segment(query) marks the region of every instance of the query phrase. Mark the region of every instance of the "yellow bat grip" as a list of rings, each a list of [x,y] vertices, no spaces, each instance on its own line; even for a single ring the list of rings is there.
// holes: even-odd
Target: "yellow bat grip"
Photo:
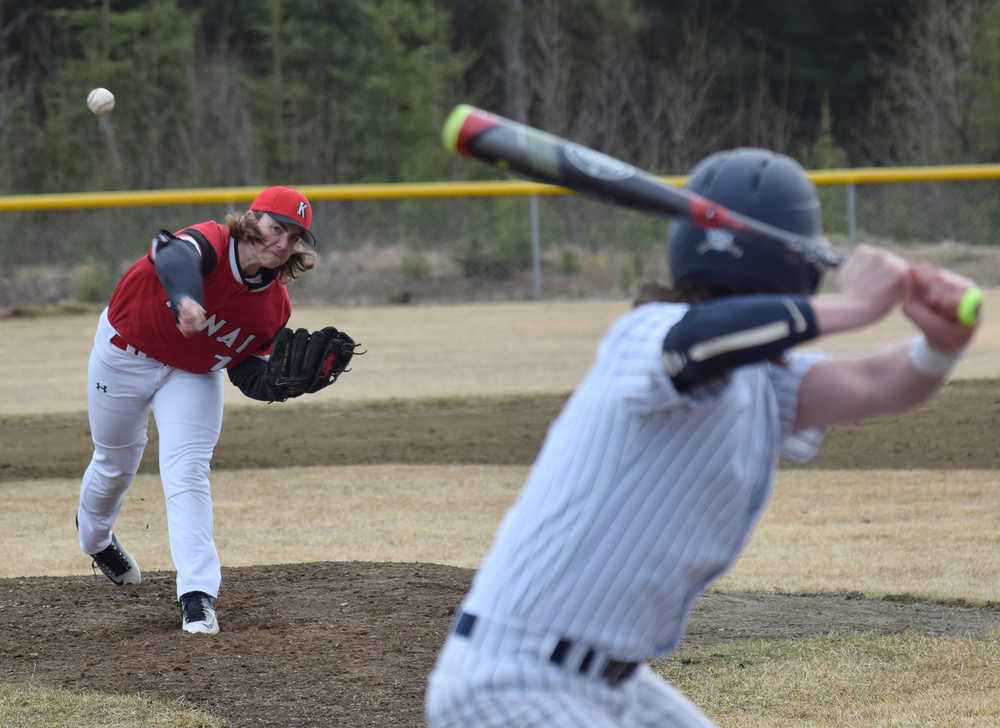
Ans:
[[[973,326],[978,322],[980,309],[983,297],[983,292],[979,287],[974,287],[967,290],[964,294],[959,304],[957,311],[957,320],[961,323],[967,326]]]

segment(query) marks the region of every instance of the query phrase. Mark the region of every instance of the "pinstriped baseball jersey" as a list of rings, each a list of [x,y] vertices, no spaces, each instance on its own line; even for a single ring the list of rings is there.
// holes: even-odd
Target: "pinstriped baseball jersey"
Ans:
[[[799,460],[811,458],[823,437],[820,431],[794,432],[798,387],[804,373],[822,355],[790,350],[783,364],[763,363],[738,368],[713,384],[680,396],[673,387],[662,362],[662,343],[668,330],[688,311],[685,304],[651,303],[637,308],[616,321],[599,346],[594,365],[553,424],[518,499],[507,514],[461,608],[467,612],[540,632],[561,635],[604,649],[621,660],[640,660],[669,653],[681,640],[690,610],[707,585],[734,562],[767,500],[780,452]]]

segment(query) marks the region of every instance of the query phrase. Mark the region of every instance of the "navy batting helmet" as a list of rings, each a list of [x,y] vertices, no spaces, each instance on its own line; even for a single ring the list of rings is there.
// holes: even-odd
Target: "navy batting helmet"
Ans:
[[[744,293],[758,292],[812,294],[818,289],[825,265],[821,256],[810,256],[771,239],[738,236],[721,229],[704,230],[690,221],[678,221],[671,228],[668,243],[668,259],[675,284],[686,283],[713,289]],[[757,148],[741,148],[712,154],[695,166],[685,187],[733,211],[814,240],[822,246],[820,206],[815,187],[800,165],[788,156]]]

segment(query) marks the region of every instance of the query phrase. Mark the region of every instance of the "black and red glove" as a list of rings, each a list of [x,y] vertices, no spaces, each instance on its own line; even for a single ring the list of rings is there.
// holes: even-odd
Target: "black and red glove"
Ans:
[[[268,363],[268,376],[274,388],[275,399],[281,400],[319,391],[335,381],[347,368],[358,346],[350,336],[331,325],[318,331],[310,332],[303,328],[293,330],[287,327],[280,330],[274,339]]]

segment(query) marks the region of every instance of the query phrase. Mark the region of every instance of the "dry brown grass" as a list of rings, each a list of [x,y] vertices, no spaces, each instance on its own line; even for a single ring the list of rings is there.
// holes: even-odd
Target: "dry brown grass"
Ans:
[[[402,399],[570,391],[587,371],[601,335],[615,318],[628,310],[628,302],[587,300],[520,303],[366,307],[360,308],[297,307],[290,324],[312,329],[332,324],[350,333],[369,350],[335,386],[317,396],[348,401],[396,398]],[[98,311],[80,315],[0,319],[0,335],[11,353],[0,362],[0,416],[86,410],[86,369]],[[984,321],[975,343],[953,374],[958,378],[987,378],[1000,376],[1000,316],[990,317],[989,312],[1000,307],[1000,288],[987,291]],[[817,346],[832,353],[853,354],[913,333],[912,327],[900,313],[875,326],[822,340]],[[226,385],[228,406],[259,407],[268,406],[246,399],[234,387]],[[303,406],[309,398],[285,402],[286,407]]]
[[[832,591],[860,591],[870,596],[910,594],[938,600],[963,599],[979,602],[1000,602],[1000,552],[995,524],[1000,507],[1000,495],[994,471],[919,470],[781,471],[773,499],[736,567],[717,583],[723,589],[804,593]]]
[[[357,400],[569,391],[587,370],[599,338],[613,318],[627,309],[622,302],[577,301],[569,302],[444,305],[409,307],[331,308],[298,307],[290,324],[311,329],[333,324],[354,336],[368,351],[336,385],[318,397]],[[0,319],[0,335],[15,354],[0,361],[0,415],[86,410],[86,369],[98,312],[86,315]],[[226,399],[230,405],[263,407],[243,397],[235,387],[226,385]],[[305,398],[284,404],[293,407],[306,402]]]
[[[0,685],[0,714],[4,728],[39,728],[43,726],[58,726],[62,728],[214,728],[224,728],[225,722],[196,710],[182,701],[166,701],[132,695],[111,695],[89,691],[58,690],[34,686]]]
[[[981,638],[865,635],[792,641],[758,641],[734,643],[702,651],[681,651],[656,667],[721,725],[727,728],[832,728],[837,727],[868,728],[874,726],[898,728],[968,728],[995,725],[1000,711],[1000,691],[997,684],[1000,667],[1000,633],[994,632]]]
[[[527,470],[523,467],[477,466],[417,466],[389,465],[339,468],[301,467],[276,470],[220,471],[212,474],[217,543],[224,565],[231,566],[318,561],[419,561],[473,567],[484,554],[501,514],[512,501]],[[72,526],[79,489],[78,479],[3,483],[6,504],[0,515],[0,551],[10,556],[0,566],[0,578],[41,575],[55,576],[88,573],[89,561],[80,552]],[[171,570],[162,491],[158,476],[139,476],[129,491],[115,530],[146,571]]]
[[[739,562],[718,584],[722,589],[800,593],[858,590],[870,595],[907,594],[941,600],[1000,601],[1000,551],[997,547],[996,520],[1000,498],[993,471],[786,471],[779,473],[775,495]],[[485,553],[503,513],[513,501],[528,470],[525,466],[448,466],[383,465],[359,467],[312,467],[257,471],[220,471],[213,475],[218,547],[225,566],[321,561],[428,562],[475,568]],[[71,524],[79,488],[76,479],[4,483],[6,508],[0,514],[0,552],[9,555],[0,566],[0,577],[83,574],[90,566],[79,550]],[[115,529],[145,570],[172,570],[167,543],[162,493],[156,476],[140,476],[129,492]]]

